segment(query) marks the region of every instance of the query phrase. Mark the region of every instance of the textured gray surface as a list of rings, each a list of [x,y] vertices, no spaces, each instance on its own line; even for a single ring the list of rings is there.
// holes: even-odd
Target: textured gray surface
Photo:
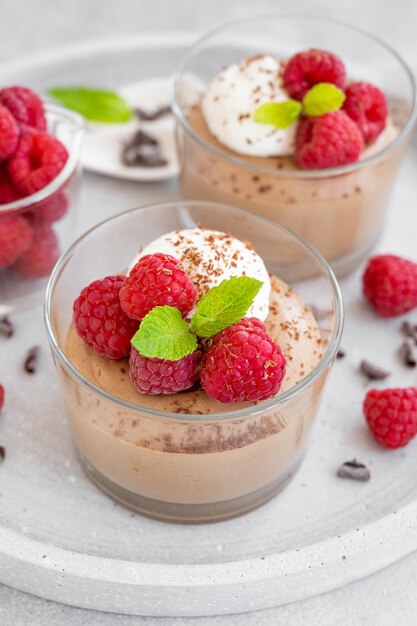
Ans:
[[[13,56],[94,37],[153,30],[205,30],[226,20],[253,14],[287,9],[273,0],[242,0],[238,2],[213,0],[175,0],[153,0],[149,2],[130,0],[120,0],[116,3],[99,0],[48,1],[2,0],[0,4],[0,58],[7,59]],[[73,609],[28,596],[0,586],[0,623],[16,625],[52,625],[129,624],[179,624],[224,625],[243,624],[285,624],[289,626],[301,624],[358,625],[371,623],[383,626],[394,622],[400,626],[413,623],[417,605],[415,594],[417,555],[412,555],[392,567],[365,580],[335,592],[296,604],[244,616],[192,619],[163,619],[119,617]],[[337,17],[356,23],[373,31],[397,47],[416,70],[415,24],[417,17],[417,4],[411,0],[398,0],[395,4],[386,1],[364,5],[362,0],[345,1],[338,3]],[[291,3],[291,11],[330,15],[336,5],[328,0],[310,1],[305,0]],[[101,192],[105,198],[106,183],[102,184]]]

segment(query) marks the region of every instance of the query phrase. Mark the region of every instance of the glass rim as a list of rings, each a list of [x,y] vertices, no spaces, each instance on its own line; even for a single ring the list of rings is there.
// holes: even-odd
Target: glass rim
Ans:
[[[63,168],[55,178],[47,185],[38,191],[30,195],[6,204],[0,205],[0,213],[8,213],[20,210],[25,209],[46,199],[56,192],[70,177],[75,170],[79,162],[82,142],[86,128],[86,122],[82,116],[59,105],[48,101],[44,101],[44,108],[46,113],[52,113],[62,120],[66,120],[76,129],[75,142],[71,149],[66,163]]]
[[[77,239],[58,260],[49,279],[45,295],[44,318],[48,339],[53,353],[64,367],[74,378],[104,399],[112,402],[126,409],[160,419],[195,422],[210,421],[225,421],[238,418],[256,416],[264,412],[281,406],[312,385],[324,372],[335,357],[340,344],[344,322],[344,312],[340,288],[333,272],[325,260],[316,249],[291,230],[272,220],[252,213],[239,207],[219,203],[200,201],[175,201],[133,208],[106,219],[92,227]],[[334,299],[334,313],[335,319],[332,339],[330,340],[322,357],[308,375],[288,390],[272,398],[251,406],[222,413],[215,413],[204,415],[177,413],[166,411],[160,411],[126,401],[107,392],[82,375],[72,364],[60,347],[54,328],[52,305],[53,296],[60,277],[69,260],[80,244],[86,240],[93,232],[109,224],[130,214],[166,208],[203,206],[221,209],[233,210],[258,219],[277,228],[285,235],[293,239],[307,251],[317,262],[331,288]]]
[[[413,72],[399,53],[390,45],[376,35],[354,25],[332,18],[314,16],[310,14],[304,15],[289,13],[287,14],[267,14],[234,20],[210,30],[196,41],[179,60],[171,76],[171,92],[172,110],[177,121],[187,133],[204,148],[216,156],[229,161],[237,166],[266,174],[272,174],[277,178],[285,177],[294,178],[324,178],[346,174],[357,170],[362,167],[376,163],[388,154],[404,140],[410,133],[416,121],[417,115],[417,94],[416,83]],[[177,97],[179,82],[186,63],[198,50],[202,45],[221,32],[258,20],[289,20],[322,22],[335,25],[352,32],[358,33],[380,45],[394,57],[403,69],[409,80],[412,92],[412,105],[408,119],[394,140],[380,151],[364,159],[346,165],[323,169],[301,170],[287,170],[283,171],[249,162],[243,158],[229,154],[209,143],[190,126]]]

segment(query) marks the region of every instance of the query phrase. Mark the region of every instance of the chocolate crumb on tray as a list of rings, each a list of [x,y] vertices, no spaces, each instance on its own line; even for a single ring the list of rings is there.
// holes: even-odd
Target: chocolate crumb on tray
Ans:
[[[359,367],[360,371],[370,380],[383,380],[389,376],[391,373],[365,360],[362,360]]]
[[[345,478],[364,482],[369,480],[371,475],[369,469],[363,464],[353,459],[352,461],[348,461],[344,463],[338,468],[337,473],[338,478]]]
[[[138,130],[123,148],[121,156],[123,164],[129,167],[139,166],[146,167],[158,167],[167,165],[167,160],[161,155],[159,142],[153,137],[145,133],[141,130]]]
[[[8,317],[7,316],[0,319],[0,335],[6,338],[11,338],[14,334],[14,326]]]
[[[0,461],[3,461],[5,459],[6,455],[6,450],[4,446],[0,445]]]
[[[39,350],[39,346],[33,346],[28,352],[25,359],[24,364],[24,369],[28,374],[32,374],[36,373],[37,369]]]
[[[417,325],[413,324],[407,320],[403,322],[401,326],[401,330],[405,336],[411,339],[417,344]]]
[[[415,342],[410,338],[405,340],[400,349],[400,353],[404,364],[408,367],[417,367],[417,346]]]

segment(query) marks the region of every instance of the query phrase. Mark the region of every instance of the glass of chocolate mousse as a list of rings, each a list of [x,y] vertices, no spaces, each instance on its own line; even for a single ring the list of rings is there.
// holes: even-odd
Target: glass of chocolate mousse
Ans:
[[[279,222],[292,230],[316,247],[340,277],[351,271],[368,255],[380,237],[387,207],[397,172],[404,155],[416,115],[415,83],[410,70],[396,52],[376,38],[358,29],[330,20],[303,16],[281,17],[268,16],[237,21],[213,31],[199,41],[178,64],[174,77],[174,110],[177,122],[177,138],[181,161],[181,186],[184,197],[234,204]]]
[[[46,298],[46,327],[64,398],[73,439],[83,468],[96,485],[117,501],[139,513],[170,522],[199,523],[226,519],[250,511],[273,497],[288,483],[302,461],[323,393],[324,386],[338,350],[343,324],[341,295],[335,277],[324,259],[308,244],[283,226],[246,210],[220,204],[198,201],[173,203],[130,210],[100,224],[81,237],[59,261],[50,280]],[[279,384],[261,400],[240,399],[258,395],[239,395],[233,381],[218,385],[217,374],[228,366],[227,375],[234,376],[237,367],[252,391],[265,384],[266,375],[259,377],[260,353],[249,347],[261,345],[251,336],[239,349],[248,350],[246,366],[228,364],[228,360],[206,362],[210,349],[219,350],[218,335],[199,339],[197,350],[204,353],[200,371],[184,387],[177,387],[176,361],[163,361],[166,389],[145,386],[138,391],[139,373],[131,374],[140,353],[125,341],[127,335],[112,336],[112,323],[105,318],[109,312],[120,321],[119,301],[128,315],[134,315],[126,305],[140,305],[142,295],[125,300],[127,282],[138,281],[144,293],[149,291],[149,266],[140,284],[138,265],[169,253],[183,269],[173,269],[190,283],[176,297],[194,290],[197,303],[183,320],[178,310],[179,323],[192,326],[199,310],[204,325],[209,318],[202,316],[201,301],[227,282],[258,279],[259,290],[239,327],[261,334],[262,351],[278,350],[264,367],[281,368]],[[131,332],[141,333],[155,308],[140,321],[127,320]],[[162,362],[157,359],[144,359],[153,365],[144,372],[149,377]],[[172,281],[173,272],[166,268],[163,280]],[[94,280],[119,275],[116,282]],[[107,290],[117,283],[117,292],[110,297]],[[232,308],[242,303],[231,300]],[[245,371],[250,361],[254,369]]]

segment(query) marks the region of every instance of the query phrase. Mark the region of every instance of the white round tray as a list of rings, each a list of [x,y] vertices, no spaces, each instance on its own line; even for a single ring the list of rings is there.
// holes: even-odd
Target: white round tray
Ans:
[[[122,613],[161,616],[225,614],[259,609],[305,598],[341,586],[379,570],[417,548],[417,442],[395,452],[380,449],[369,437],[361,415],[361,402],[367,386],[357,371],[358,360],[365,357],[394,371],[385,384],[400,386],[415,384],[416,372],[402,368],[396,349],[402,341],[398,320],[377,320],[361,300],[359,274],[341,282],[347,309],[347,323],[343,343],[347,356],[335,364],[304,464],[287,489],[267,505],[241,518],[211,525],[191,526],[171,525],[143,518],[116,505],[92,485],[80,469],[72,447],[55,374],[44,334],[41,308],[15,315],[16,335],[11,340],[0,339],[0,379],[7,389],[7,406],[0,419],[0,443],[6,446],[7,456],[0,468],[0,582],[30,593],[75,606]],[[40,89],[56,82],[119,85],[156,74],[165,75],[191,38],[180,35],[155,35],[83,46],[0,67],[0,84],[21,83]],[[131,206],[180,197],[175,181],[156,185],[127,183],[89,174],[85,176],[80,213],[79,231],[108,216]],[[394,193],[383,250],[414,256],[417,216],[414,209],[416,149],[413,143]],[[373,477],[366,484],[336,478],[338,464],[355,457],[369,466]],[[35,344],[43,345],[38,373],[31,377],[21,372],[25,350]]]

